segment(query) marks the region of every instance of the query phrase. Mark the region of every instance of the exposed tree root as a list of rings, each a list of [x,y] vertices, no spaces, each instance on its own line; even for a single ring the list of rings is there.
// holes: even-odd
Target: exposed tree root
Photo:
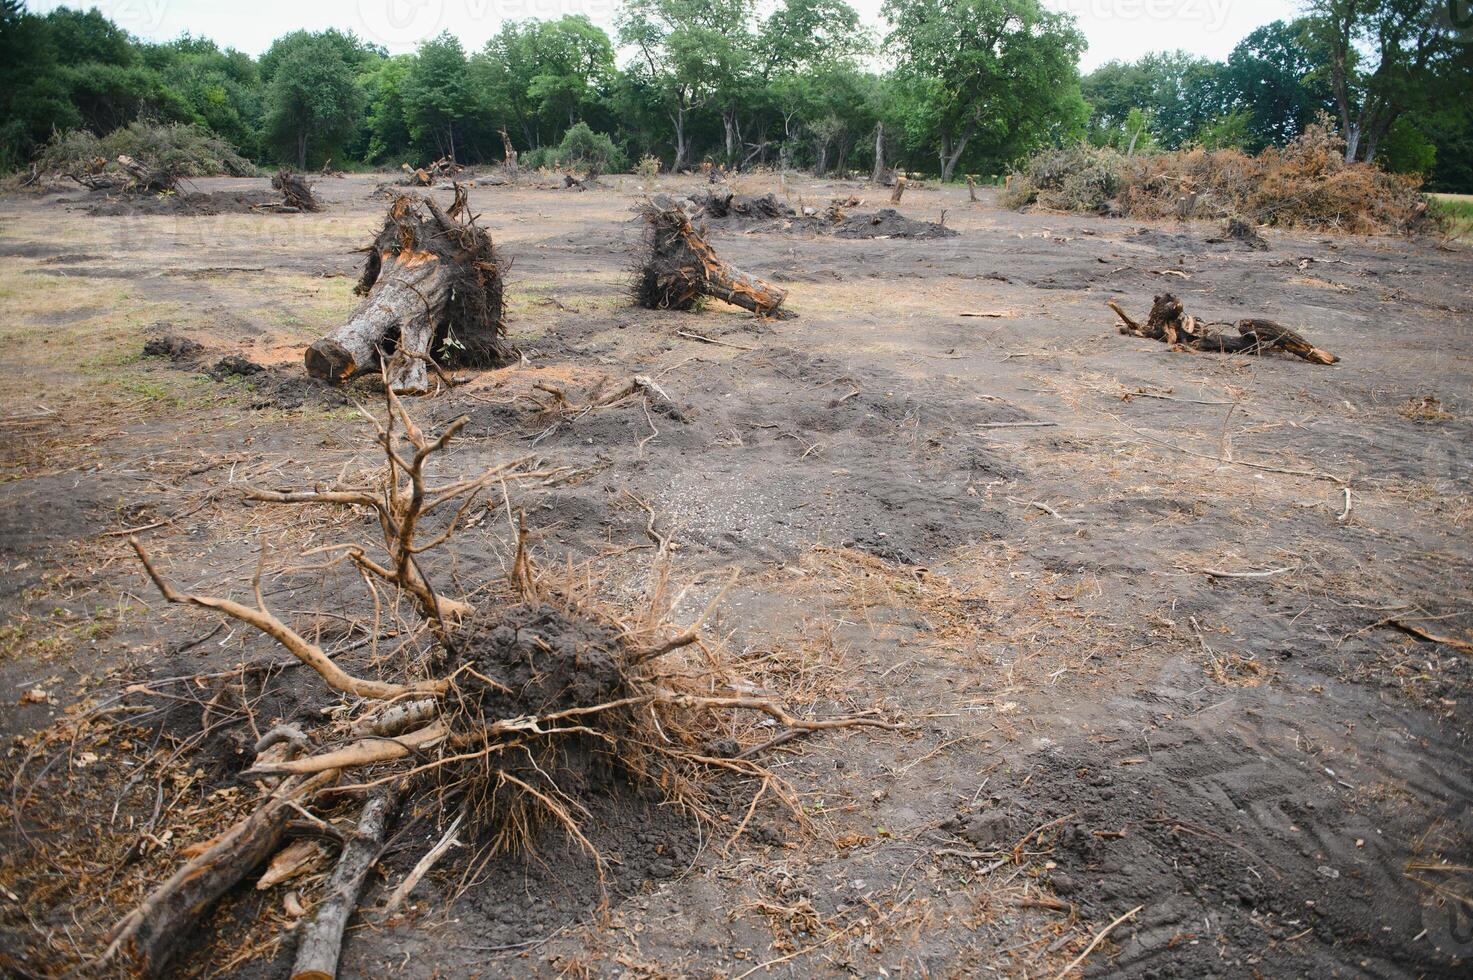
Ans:
[[[505,340],[503,266],[490,236],[469,212],[467,192],[457,183],[453,205],[445,211],[431,198],[396,197],[372,246],[356,291],[366,298],[347,322],[310,346],[304,357],[309,375],[336,384],[380,367],[381,358],[391,354],[389,385],[400,393],[423,393],[429,389],[428,366],[437,362],[453,366],[495,366],[514,360],[516,353]]]
[[[545,578],[533,564],[521,529],[504,603],[479,609],[438,595],[416,557],[451,537],[468,506],[491,481],[557,479],[561,471],[528,471],[519,460],[478,476],[431,488],[423,471],[461,427],[457,421],[435,436],[421,432],[388,386],[386,420],[377,424],[386,473],[377,486],[336,490],[249,492],[257,502],[359,508],[377,516],[388,558],[378,562],[359,544],[318,549],[354,563],[375,594],[384,586],[412,601],[436,647],[426,655],[379,658],[385,680],[364,680],[336,664],[316,645],[266,611],[257,574],[255,607],[178,591],[160,575],[139,543],[133,547],[165,599],[207,608],[260,630],[317,672],[330,699],[298,717],[332,717],[316,727],[281,726],[261,737],[248,777],[269,788],[227,831],[205,845],[113,927],[97,966],[158,976],[205,910],[277,851],[290,824],[342,846],[328,889],[301,932],[293,977],[333,977],[345,929],[402,800],[433,796],[437,812],[458,811],[457,821],[423,857],[389,902],[396,906],[460,836],[479,838],[483,855],[527,846],[541,825],[561,827],[595,862],[603,879],[603,859],[581,827],[600,806],[595,774],[614,768],[625,778],[660,788],[669,800],[713,825],[702,788],[721,771],[761,784],[732,840],[741,836],[762,799],[774,799],[803,819],[792,792],[752,757],[775,742],[747,728],[748,752],[712,751],[713,733],[731,733],[735,717],[765,714],[789,732],[903,727],[871,713],[823,719],[797,717],[775,699],[715,694],[738,682],[700,635],[735,578],[716,588],[703,610],[685,629],[669,628],[668,547],[660,546],[646,614],[627,620]],[[415,531],[433,510],[454,501],[459,509],[432,541],[419,542]],[[357,799],[356,831],[340,828]],[[639,383],[618,398],[649,394]]]
[[[667,199],[644,204],[639,210],[646,222],[643,253],[635,269],[634,294],[639,305],[652,309],[691,310],[705,297],[716,298],[764,316],[781,316],[780,307],[786,297],[786,292],[730,265],[718,257],[702,230],[696,227],[682,208]]]
[[[1184,349],[1228,353],[1262,354],[1277,350],[1290,353],[1314,363],[1332,364],[1340,360],[1337,356],[1314,346],[1296,332],[1273,321],[1247,317],[1236,322],[1237,337],[1218,330],[1233,325],[1225,323],[1208,323],[1186,314],[1180,301],[1169,293],[1156,296],[1146,324],[1142,325],[1129,316],[1113,299],[1106,303],[1121,320],[1120,333],[1157,340]]]

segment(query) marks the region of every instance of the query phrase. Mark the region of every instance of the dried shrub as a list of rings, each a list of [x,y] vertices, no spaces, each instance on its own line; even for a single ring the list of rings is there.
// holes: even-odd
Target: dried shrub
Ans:
[[[1261,224],[1365,234],[1435,231],[1442,219],[1430,212],[1416,176],[1390,174],[1371,164],[1344,162],[1344,144],[1324,117],[1288,145],[1252,156],[1231,148],[1211,151],[1197,148],[1125,158],[1112,149],[1086,146],[1041,151],[1011,176],[1000,198],[1005,206],[1017,209],[1031,204],[1071,212],[1109,212],[1135,218],[1247,219]]]
[[[56,133],[38,155],[37,164],[40,172],[68,175],[96,174],[114,166],[118,156],[126,154],[150,170],[165,172],[181,179],[211,176],[253,176],[257,169],[226,143],[205,129],[192,124],[168,124],[138,120],[101,138],[84,129]]]

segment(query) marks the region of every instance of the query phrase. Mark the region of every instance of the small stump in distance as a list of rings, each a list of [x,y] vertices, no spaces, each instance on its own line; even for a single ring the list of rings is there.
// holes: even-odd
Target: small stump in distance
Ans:
[[[692,310],[704,297],[714,297],[762,316],[783,317],[793,315],[780,309],[787,292],[728,264],[717,255],[704,233],[678,205],[663,198],[640,205],[639,212],[646,222],[641,258],[636,266],[633,290],[637,304],[650,309]]]

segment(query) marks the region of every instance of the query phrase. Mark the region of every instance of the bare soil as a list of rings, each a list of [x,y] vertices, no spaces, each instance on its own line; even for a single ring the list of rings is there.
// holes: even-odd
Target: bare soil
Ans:
[[[802,802],[803,822],[737,779],[715,788],[726,835],[714,835],[620,772],[588,770],[607,801],[587,827],[613,872],[602,896],[589,856],[553,826],[534,853],[473,866],[471,847],[430,877],[395,920],[362,919],[347,936],[342,975],[1054,976],[1126,912],[1084,963],[1086,975],[1465,977],[1473,950],[1473,655],[1396,629],[1391,619],[1467,643],[1473,631],[1473,260],[1430,241],[1264,233],[1266,250],[1223,239],[1220,227],[1008,212],[951,187],[910,189],[898,214],[959,232],[926,241],[712,224],[711,242],[732,264],[785,287],[795,320],[768,322],[713,303],[697,313],[642,311],[626,295],[638,227],[629,210],[646,192],[691,193],[697,179],[605,177],[593,191],[477,186],[470,199],[506,259],[510,335],[527,360],[414,404],[428,421],[471,420],[438,474],[450,480],[525,454],[586,472],[575,482],[517,492],[543,563],[586,568],[606,602],[634,602],[648,581],[652,527],[675,541],[684,620],[694,619],[730,568],[742,572],[710,632],[773,695],[818,718],[875,707],[910,730],[821,732],[768,754]],[[81,193],[0,199],[0,442],[0,723],[6,784],[45,728],[129,683],[281,659],[268,643],[188,609],[164,608],[122,542],[134,528],[174,579],[198,591],[245,595],[263,535],[273,547],[265,595],[275,611],[319,632],[357,670],[371,654],[354,627],[373,615],[355,580],[290,557],[345,532],[340,521],[240,501],[237,487],[330,484],[372,463],[371,428],[348,398],[305,378],[302,350],[350,313],[359,249],[382,223],[381,175],[318,181],[321,214],[99,213]],[[125,772],[148,749],[131,738],[72,752],[0,797],[0,970],[35,976],[76,950],[72,909],[99,916],[92,886],[34,867],[33,848],[84,832],[133,847],[133,809],[71,792],[94,766]],[[1342,358],[1330,368],[1285,358],[1184,353],[1117,333],[1107,298],[1141,317],[1166,290],[1204,319],[1273,318]],[[293,947],[282,893],[242,889],[206,925],[181,973],[284,976]],[[509,567],[515,536],[498,499],[432,571],[470,596]],[[674,408],[647,413],[638,401],[555,422],[533,400],[545,383],[582,402],[638,373],[656,380]],[[873,213],[889,194],[860,183],[750,179],[742,193],[776,193],[797,211],[856,194]],[[243,763],[219,743],[172,803],[204,814]],[[137,852],[164,870],[204,831],[167,815]],[[379,901],[437,835],[393,840],[365,899]],[[260,724],[292,715],[291,672],[261,681]],[[167,742],[202,725],[194,702],[139,723]],[[197,181],[212,200],[249,200],[265,180]],[[256,719],[224,720],[245,753]]]

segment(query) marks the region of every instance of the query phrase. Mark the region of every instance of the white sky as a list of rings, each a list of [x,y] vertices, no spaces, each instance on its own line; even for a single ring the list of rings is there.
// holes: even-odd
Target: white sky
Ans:
[[[534,17],[548,20],[569,13],[584,13],[611,32],[617,0],[95,0],[91,2],[32,0],[29,8],[40,13],[59,6],[96,7],[128,31],[151,40],[169,40],[188,32],[259,56],[275,37],[294,29],[347,28],[395,53],[411,50],[417,42],[449,28],[469,51],[479,49],[504,20]],[[1295,16],[1299,4],[1289,0],[1043,0],[1049,7],[1074,13],[1090,44],[1080,66],[1085,72],[1110,59],[1132,60],[1149,51],[1181,48],[1209,58],[1222,59],[1244,35],[1266,22]],[[881,28],[881,0],[850,0],[870,27]]]

